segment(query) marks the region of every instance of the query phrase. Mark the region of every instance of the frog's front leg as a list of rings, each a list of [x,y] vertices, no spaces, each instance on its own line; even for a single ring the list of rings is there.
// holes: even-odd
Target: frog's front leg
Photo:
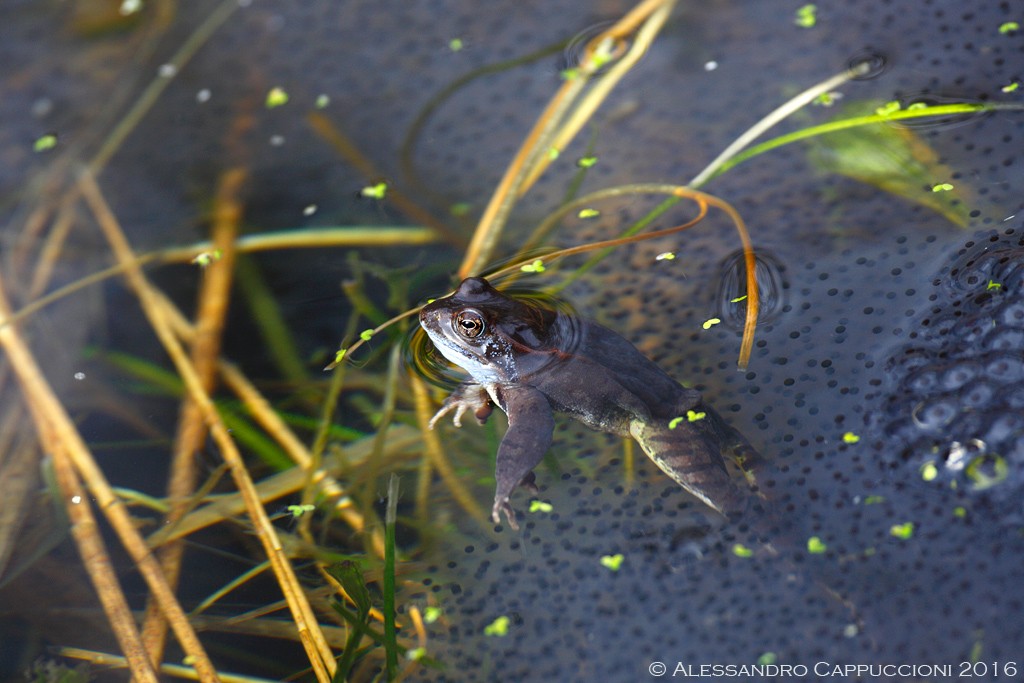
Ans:
[[[454,410],[453,424],[457,427],[461,427],[461,416],[471,409],[479,424],[483,425],[493,410],[493,403],[487,391],[482,385],[471,382],[463,382],[447,397],[441,407],[430,420],[427,427],[432,430],[440,418]]]
[[[535,388],[524,386],[500,387],[497,397],[500,406],[506,413],[509,425],[498,450],[496,461],[496,490],[491,519],[496,523],[500,523],[500,513],[504,512],[510,526],[514,531],[518,529],[514,511],[509,501],[511,494],[519,485],[532,486],[533,480],[532,470],[541,460],[551,444],[554,426],[552,407],[544,394]]]

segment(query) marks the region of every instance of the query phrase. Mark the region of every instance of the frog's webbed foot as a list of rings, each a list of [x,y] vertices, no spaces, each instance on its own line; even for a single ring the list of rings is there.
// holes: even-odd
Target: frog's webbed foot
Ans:
[[[445,415],[455,410],[453,424],[460,429],[462,416],[468,411],[472,410],[477,422],[481,425],[485,424],[493,409],[493,404],[485,388],[478,384],[468,382],[459,385],[445,400],[441,407],[429,421],[428,428],[433,429],[438,421]]]
[[[554,427],[554,420],[551,406],[544,394],[532,387],[521,386],[502,389],[500,399],[509,419],[509,427],[500,445],[496,461],[496,490],[491,520],[500,524],[500,515],[503,511],[510,526],[514,531],[518,529],[514,511],[509,502],[511,495],[519,485],[536,493],[535,477],[532,470],[540,461],[550,445]]]
[[[511,505],[507,496],[502,502],[496,496],[491,517],[492,521],[496,524],[500,524],[501,513],[504,513],[510,528],[514,530],[518,531],[519,527],[517,522],[515,510]],[[526,489],[535,495],[540,492],[536,485],[534,472],[530,471],[522,480],[518,486]]]

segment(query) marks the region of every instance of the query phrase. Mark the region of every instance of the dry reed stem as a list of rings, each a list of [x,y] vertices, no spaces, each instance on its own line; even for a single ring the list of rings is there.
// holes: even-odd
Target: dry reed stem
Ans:
[[[505,172],[481,218],[458,271],[460,279],[481,271],[491,258],[512,207],[517,199],[526,192],[550,162],[549,149],[561,150],[584,124],[618,81],[636,62],[661,28],[675,4],[675,0],[644,0],[607,30],[589,41],[576,75],[564,82],[540,116]],[[603,65],[594,57],[610,44],[618,46],[625,37],[639,28],[643,30],[636,43],[627,53],[625,66],[611,71],[601,79],[592,97],[587,97],[569,120],[564,132],[560,129],[573,104],[582,94],[587,84]],[[602,87],[600,83],[607,79],[609,85]],[[619,55],[605,54],[609,59]]]
[[[151,547],[157,547],[173,539],[185,536],[245,512],[245,505],[240,494],[219,494],[207,505],[191,513],[175,526],[156,531],[147,540]],[[299,468],[293,468],[261,480],[257,487],[261,502],[268,502],[301,490],[306,482],[306,472]],[[408,453],[410,459],[422,450],[422,435],[419,429],[404,425],[394,425],[389,430],[391,437],[389,444],[393,456],[402,453]],[[353,462],[360,462],[368,457],[372,450],[372,439],[367,438],[358,444],[348,447],[347,454]],[[351,502],[346,496],[344,503],[346,511]],[[359,515],[357,511],[352,510],[353,514]]]
[[[194,336],[191,345],[191,359],[203,388],[209,393],[214,388],[221,343],[232,283],[235,252],[233,247],[242,217],[242,208],[239,195],[248,175],[244,169],[234,167],[221,176],[214,204],[212,231],[213,244],[221,257],[203,269],[203,277],[198,297],[198,310]],[[164,520],[164,525],[172,525],[181,519],[191,508],[190,500],[197,483],[196,453],[202,449],[207,434],[202,412],[187,395],[183,400],[172,458],[167,493],[170,509]],[[143,627],[143,638],[152,662],[157,666],[162,661],[167,629],[167,625],[154,601],[149,600]],[[182,540],[161,547],[158,554],[169,584],[174,588],[178,585],[185,545]]]
[[[13,325],[0,325],[0,344],[4,347],[33,415],[41,440],[53,454],[72,528],[82,558],[125,654],[131,658],[133,674],[144,680],[156,680],[142,647],[136,628],[112,571],[94,519],[84,503],[87,499],[79,483],[78,474],[84,479],[98,506],[105,514],[144,578],[165,611],[184,650],[193,660],[203,681],[219,681],[215,670],[164,578],[158,564],[139,535],[124,504],[117,498],[64,408],[49,385],[31,353]],[[0,279],[0,318],[9,315],[10,305]],[[141,664],[136,653],[143,653]]]
[[[152,286],[137,266],[126,270],[126,276],[157,336],[171,358],[191,397],[201,409],[210,432],[231,472],[234,480],[244,500],[256,534],[273,566],[275,576],[287,601],[304,647],[318,680],[324,683],[330,680],[336,667],[332,652],[319,629],[319,624],[284,552],[276,532],[260,502],[256,489],[248,473],[241,455],[220,418],[210,397],[203,389],[200,380],[170,325]],[[135,256],[121,228],[92,176],[86,172],[79,178],[79,187],[118,260],[123,263],[135,263]]]
[[[294,230],[277,233],[266,233],[241,236],[235,244],[235,251],[248,253],[278,249],[371,246],[406,246],[436,243],[439,239],[435,230],[422,227],[374,227],[354,228],[318,228]],[[118,264],[99,270],[32,300],[10,316],[6,324],[26,318],[52,303],[86,287],[123,273],[134,265],[146,265],[155,261],[166,263],[185,262],[213,249],[213,244],[208,241],[190,245],[145,253],[138,256],[135,264]],[[44,288],[49,277],[48,273],[38,278]]]
[[[82,648],[66,647],[55,648],[55,654],[65,658],[75,659],[87,662],[98,668],[110,669],[125,668],[126,664],[125,658],[107,653]],[[197,680],[198,676],[195,670],[188,666],[169,664],[162,664],[159,668],[160,674],[186,680]],[[225,683],[279,683],[279,681],[245,675],[224,673],[221,680]]]
[[[648,17],[637,13],[638,20],[642,15],[644,22],[639,28],[631,46],[595,84],[574,110],[566,115],[564,124],[560,123],[559,128],[551,143],[551,148],[560,152],[565,149],[583,126],[591,119],[596,111],[623,77],[636,65],[649,48],[667,20],[676,0],[657,0],[650,5],[658,5]],[[618,24],[590,41],[585,58],[590,57],[605,40],[622,41],[634,28]],[[551,155],[542,155],[524,180],[519,195],[525,194],[550,165],[552,161]]]
[[[244,404],[252,417],[304,473],[310,470],[314,459],[306,446],[283,420],[259,391],[233,363],[220,358],[217,362],[219,370],[226,384]],[[353,505],[350,497],[342,485],[325,471],[320,469],[312,472],[311,483],[320,487],[324,494],[333,500],[334,510],[356,533],[367,533],[367,527],[364,517]],[[154,292],[175,334],[186,343],[191,343],[196,333],[195,328],[181,313],[172,302],[159,292]],[[375,553],[382,558],[384,545],[383,536],[379,530],[373,530],[371,542]],[[149,541],[159,545],[181,535],[163,538],[155,534]],[[172,525],[167,528],[182,530],[180,526]],[[218,521],[214,520],[202,526],[207,526]],[[203,527],[194,527],[189,533]],[[279,493],[285,495],[294,491]]]

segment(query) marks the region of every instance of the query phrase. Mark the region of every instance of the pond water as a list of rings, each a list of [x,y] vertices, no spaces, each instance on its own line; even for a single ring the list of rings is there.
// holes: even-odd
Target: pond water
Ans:
[[[732,226],[719,214],[684,234],[621,248],[563,293],[577,311],[621,333],[681,382],[694,387],[774,464],[761,483],[775,504],[774,538],[714,519],[646,460],[627,472],[622,442],[561,420],[548,461],[537,469],[539,497],[551,510],[530,513],[527,493],[512,497],[524,520],[519,532],[467,517],[440,481],[432,482],[429,543],[406,527],[399,621],[412,605],[441,607],[444,617],[428,627],[427,651],[445,667],[415,672],[425,680],[647,680],[661,663],[699,681],[722,677],[700,665],[773,665],[778,679],[954,680],[967,665],[979,680],[1014,680],[1009,666],[1024,655],[1022,501],[1024,478],[1024,171],[1020,154],[1024,114],[1001,111],[883,137],[881,158],[911,148],[924,170],[897,191],[827,172],[820,148],[791,144],[745,162],[703,188],[732,202],[776,267],[780,292],[777,311],[759,328],[750,366],[738,372],[739,332],[727,323],[705,330],[701,322],[717,315],[722,264],[739,246]],[[396,204],[358,199],[360,189],[383,177],[467,235],[515,150],[560,81],[561,53],[472,81],[445,100],[425,123],[412,158],[420,182],[402,184],[401,141],[430,98],[468,71],[535,51],[619,16],[630,6],[621,2],[253,2],[237,9],[179,72],[163,72],[167,87],[106,163],[99,180],[138,251],[200,240],[217,179],[227,167],[246,168],[245,223],[249,233],[333,225],[410,225]],[[582,191],[635,182],[686,182],[747,127],[797,92],[843,69],[857,54],[885,55],[880,76],[843,85],[837,107],[922,99],[1022,102],[1024,32],[1005,28],[1024,14],[1011,3],[861,1],[816,3],[814,26],[798,26],[799,2],[682,3],[652,49],[514,215],[499,257],[504,257],[560,202],[583,154],[599,157]],[[0,9],[0,61],[11,66],[0,107],[0,187],[5,199],[5,259],[35,205],[45,205],[63,169],[94,158],[126,109],[207,16],[208,8],[181,2],[163,29],[121,18],[99,1],[68,16],[16,1]],[[260,279],[279,301],[312,385],[323,380],[315,371],[341,338],[350,308],[338,284],[355,276],[351,250],[316,249],[259,256]],[[129,295],[111,283],[103,301],[88,293],[48,313],[46,325],[75,314],[80,338],[55,350],[54,384],[69,387],[72,369],[96,370],[76,351],[85,344],[165,362]],[[443,295],[462,256],[453,246],[359,248],[361,263],[416,270],[414,299]],[[499,417],[488,428],[439,426],[443,443],[482,508],[490,502]],[[248,309],[237,303],[229,320],[224,353],[270,385],[278,381]],[[603,204],[597,221],[569,221],[551,240],[560,247],[610,235],[646,214],[653,202],[631,198]],[[109,263],[92,226],[82,225],[57,273],[60,284]],[[132,458],[163,464],[166,448],[106,454],[113,474],[159,494],[162,485],[132,470]],[[309,115],[323,116],[350,137],[374,167],[369,174],[313,130]],[[302,666],[297,647],[267,671],[224,649],[225,667],[278,676]],[[380,397],[365,387],[343,396],[337,423],[368,431],[359,396]],[[195,270],[172,266],[156,276],[180,301],[193,296]],[[922,204],[947,182],[963,227]],[[822,122],[832,113],[814,105],[780,126],[780,133]],[[95,417],[83,426],[92,439],[133,438]],[[150,419],[166,434],[173,428],[176,403],[166,399]],[[236,571],[201,553],[192,570],[226,577]],[[857,664],[923,665],[918,671],[834,669]],[[379,355],[360,375],[382,383],[385,361]],[[56,132],[56,149],[34,152],[33,141]],[[414,422],[405,388],[398,403],[400,421]],[[69,390],[84,417],[101,409]],[[415,468],[403,467],[403,490],[415,490]],[[268,107],[267,94],[278,87],[288,102]],[[284,402],[302,386],[273,391]],[[468,219],[446,214],[467,203]]]

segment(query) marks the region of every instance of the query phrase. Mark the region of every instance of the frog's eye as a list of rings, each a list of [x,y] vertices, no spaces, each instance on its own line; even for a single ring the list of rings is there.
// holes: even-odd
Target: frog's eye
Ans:
[[[457,314],[454,321],[454,329],[462,336],[468,338],[474,338],[482,334],[485,328],[485,323],[482,316],[478,311],[471,309],[465,309]]]

